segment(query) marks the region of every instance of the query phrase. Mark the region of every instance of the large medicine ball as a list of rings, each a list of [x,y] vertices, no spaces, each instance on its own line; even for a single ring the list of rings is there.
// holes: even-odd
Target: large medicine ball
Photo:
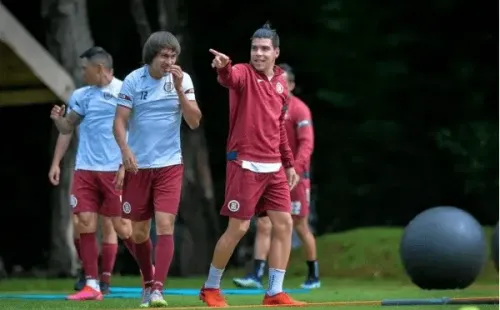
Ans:
[[[442,206],[429,209],[417,215],[408,225],[405,229],[400,246],[400,253],[403,265],[412,282],[423,289],[462,289],[471,285],[480,273],[487,259],[487,245],[482,227],[470,214],[458,208],[449,206]]]
[[[497,224],[494,231],[491,242],[491,251],[493,260],[497,271],[499,271],[499,225],[497,222]]]

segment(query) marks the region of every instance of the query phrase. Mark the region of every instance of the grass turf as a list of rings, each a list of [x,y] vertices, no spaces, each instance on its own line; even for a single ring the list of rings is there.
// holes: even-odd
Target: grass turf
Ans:
[[[402,229],[371,228],[354,230],[342,233],[318,237],[318,256],[322,277],[322,288],[305,294],[298,294],[293,297],[313,304],[314,309],[349,308],[360,310],[370,310],[380,308],[380,306],[350,306],[343,304],[335,304],[335,302],[367,301],[397,298],[478,297],[499,297],[498,274],[490,260],[477,280],[472,286],[464,290],[442,291],[423,291],[411,284],[404,272],[399,260],[398,247]],[[101,302],[40,301],[30,300],[12,300],[0,299],[0,309],[137,309],[139,299],[106,299]],[[0,293],[15,292],[29,294],[44,292],[57,293],[71,293],[73,280],[12,279],[0,282]],[[285,285],[286,288],[297,288],[306,269],[299,249],[292,254],[288,275]],[[186,307],[185,309],[204,306],[196,296],[166,296],[170,308]],[[263,308],[258,306],[262,300],[262,296],[232,296],[226,296],[230,305],[240,308]],[[193,279],[170,279],[167,283],[168,288],[200,288],[204,279],[200,278]],[[113,285],[135,287],[139,285],[139,277],[113,277]],[[444,310],[459,309],[457,305],[445,306],[414,306],[384,307],[391,309],[440,309]],[[233,288],[230,277],[243,274],[241,270],[237,271],[229,270],[223,282],[223,288]],[[480,310],[498,309],[498,305],[481,305]],[[490,239],[491,229],[487,228],[485,233]]]

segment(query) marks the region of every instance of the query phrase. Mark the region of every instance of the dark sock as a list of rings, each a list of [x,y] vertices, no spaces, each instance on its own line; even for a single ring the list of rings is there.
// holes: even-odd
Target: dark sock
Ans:
[[[319,279],[319,266],[317,260],[313,260],[315,261],[306,261],[306,263],[308,267],[308,279]]]
[[[265,271],[266,261],[264,260],[254,259],[254,266],[252,276],[261,281]]]
[[[174,243],[172,235],[158,235],[156,240],[155,257],[155,268],[154,277],[153,290],[158,290],[163,291],[163,284],[167,277],[170,266],[173,258],[174,250]]]

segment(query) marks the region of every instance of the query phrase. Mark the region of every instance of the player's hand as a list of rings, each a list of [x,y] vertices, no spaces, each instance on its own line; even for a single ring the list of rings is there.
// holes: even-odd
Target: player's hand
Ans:
[[[60,177],[60,169],[59,165],[52,165],[50,168],[48,175],[49,179],[50,182],[55,186],[59,185]]]
[[[114,184],[116,189],[118,190],[122,190],[123,186],[123,182],[125,175],[125,167],[122,165],[121,165],[115,176],[115,180],[114,178],[113,183]]]
[[[182,90],[183,72],[183,71],[180,66],[175,65],[171,65],[173,66],[170,66],[169,71],[171,73],[173,77],[174,85],[175,89],[178,91]]]
[[[219,68],[217,69],[224,68],[230,62],[230,58],[226,55],[219,52],[213,49],[209,49],[209,52],[213,54],[215,56],[212,62],[212,68]]]
[[[135,173],[138,171],[138,168],[136,160],[134,155],[130,149],[128,148],[123,152],[122,153],[122,162],[125,169],[127,171]]]
[[[291,191],[297,185],[300,179],[299,175],[298,175],[293,167],[289,168],[288,167],[285,171],[288,182]]]
[[[57,120],[63,117],[65,113],[65,105],[57,106],[59,105],[54,105],[51,111],[50,118],[53,120]]]

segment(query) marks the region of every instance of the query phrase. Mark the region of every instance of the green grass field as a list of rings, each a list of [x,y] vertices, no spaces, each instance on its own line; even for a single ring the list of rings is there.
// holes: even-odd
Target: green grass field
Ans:
[[[395,298],[478,297],[499,297],[498,274],[490,260],[481,275],[472,286],[464,290],[442,291],[424,291],[411,284],[404,273],[399,261],[398,246],[401,230],[397,229],[383,229],[373,228],[353,231],[321,237],[318,241],[320,267],[322,276],[322,288],[308,293],[294,295],[294,298],[312,303],[310,307],[316,309],[338,308],[343,309],[368,310],[381,308],[377,305],[345,304],[341,302],[370,301]],[[100,302],[43,301],[0,299],[0,309],[137,309],[139,299],[106,299]],[[73,280],[10,279],[0,282],[0,292],[37,293],[71,293]],[[303,278],[305,267],[299,251],[293,252],[287,279],[285,283],[285,288],[297,288]],[[185,309],[204,308],[197,296],[166,296],[170,308]],[[244,309],[261,308],[262,296],[237,296],[231,295],[226,297],[231,306]],[[166,285],[170,288],[200,288],[205,278],[191,278],[189,279],[169,279]],[[122,277],[114,276],[113,286],[137,287],[140,283],[139,277]],[[448,306],[415,306],[383,307],[390,309],[440,309],[444,310],[459,309],[458,305]],[[242,274],[242,270],[228,270],[223,283],[223,288],[234,288],[231,282],[231,276]],[[480,305],[480,310],[498,309],[498,305]],[[489,228],[486,235],[491,236]]]

